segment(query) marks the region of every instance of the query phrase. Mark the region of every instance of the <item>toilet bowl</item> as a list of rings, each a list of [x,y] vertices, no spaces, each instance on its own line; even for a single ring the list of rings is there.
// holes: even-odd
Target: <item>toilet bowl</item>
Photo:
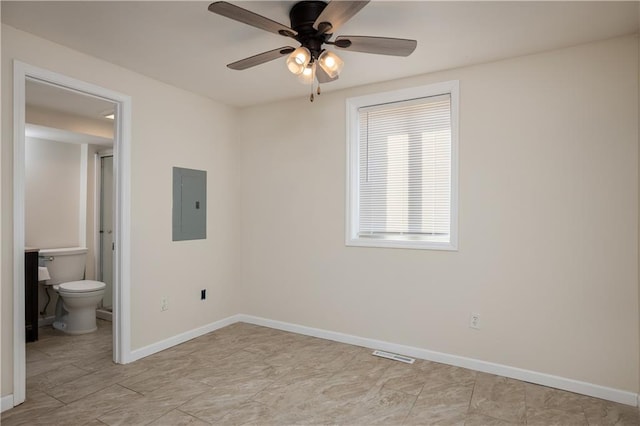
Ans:
[[[56,317],[53,324],[53,327],[66,333],[71,334],[83,334],[93,332],[97,330],[96,316],[96,309],[104,294],[106,284],[102,282],[90,280],[80,280],[54,285],[54,290],[56,290],[59,296],[56,306]]]
[[[45,284],[53,286],[59,297],[56,303],[55,316],[53,327],[69,334],[83,334],[97,331],[96,316],[96,309],[104,294],[106,283],[92,280],[84,280],[87,248],[83,247],[66,248],[41,249],[39,254],[41,265],[46,267],[51,277]]]

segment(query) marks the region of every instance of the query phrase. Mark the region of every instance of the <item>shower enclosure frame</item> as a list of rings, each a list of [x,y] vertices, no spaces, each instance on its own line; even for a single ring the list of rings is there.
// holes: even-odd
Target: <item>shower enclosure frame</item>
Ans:
[[[96,152],[94,159],[94,222],[95,226],[94,243],[94,271],[96,271],[96,280],[104,282],[104,267],[103,263],[104,247],[103,240],[104,236],[103,203],[103,186],[104,182],[103,175],[103,164],[104,158],[114,156],[113,149],[107,149]],[[108,312],[103,304],[104,300],[100,302],[97,314],[98,317],[103,319],[112,320],[111,316],[113,305],[113,273],[112,271],[111,282],[106,284],[111,287],[111,303]],[[112,172],[116,169],[112,167]],[[113,226],[113,220],[111,225]]]

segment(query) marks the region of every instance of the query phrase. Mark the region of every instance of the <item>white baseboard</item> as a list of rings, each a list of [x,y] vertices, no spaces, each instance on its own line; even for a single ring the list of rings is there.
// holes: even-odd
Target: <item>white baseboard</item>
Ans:
[[[102,309],[97,309],[96,312],[96,318],[108,321],[112,321],[112,319],[113,315],[111,311],[109,311]]]
[[[131,351],[130,356],[126,361],[126,363],[132,362],[169,348],[195,338],[240,321],[238,318],[240,315],[234,315],[209,324],[180,334],[156,343]]]
[[[0,402],[0,412],[4,412],[14,407],[14,401],[13,394],[5,396],[1,397]]]
[[[38,320],[38,327],[41,327],[53,324],[53,323],[55,319],[55,315],[50,315],[46,317],[44,317],[40,316]]]
[[[235,316],[237,322],[238,321],[325,339],[364,347],[392,352],[417,358],[456,366],[516,379],[541,385],[569,391],[633,406],[640,406],[640,395],[635,393],[584,382],[490,362],[403,345],[331,331],[257,317],[249,315],[240,314]]]
[[[55,320],[55,315],[51,315],[44,317],[40,316],[38,320],[38,327],[41,327],[51,325]],[[98,309],[96,312],[96,318],[103,319],[103,320],[112,321],[112,313]]]

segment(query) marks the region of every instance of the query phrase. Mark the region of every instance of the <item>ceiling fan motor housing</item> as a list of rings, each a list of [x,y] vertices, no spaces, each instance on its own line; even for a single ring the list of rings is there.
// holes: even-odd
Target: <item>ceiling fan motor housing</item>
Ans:
[[[324,1],[302,1],[295,4],[290,11],[291,28],[297,32],[295,39],[310,51],[313,59],[317,59],[323,50],[322,45],[331,37],[331,33],[325,33],[314,28],[315,22],[327,5]]]

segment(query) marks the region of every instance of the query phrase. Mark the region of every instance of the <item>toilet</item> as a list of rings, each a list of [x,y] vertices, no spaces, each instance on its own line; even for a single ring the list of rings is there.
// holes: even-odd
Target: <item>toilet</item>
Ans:
[[[92,280],[84,280],[87,248],[83,247],[66,248],[41,249],[39,253],[40,266],[45,266],[51,278],[46,281],[46,285],[52,285],[59,295],[55,311],[54,328],[69,334],[83,334],[97,331],[96,316],[96,309],[104,294],[106,283]]]

